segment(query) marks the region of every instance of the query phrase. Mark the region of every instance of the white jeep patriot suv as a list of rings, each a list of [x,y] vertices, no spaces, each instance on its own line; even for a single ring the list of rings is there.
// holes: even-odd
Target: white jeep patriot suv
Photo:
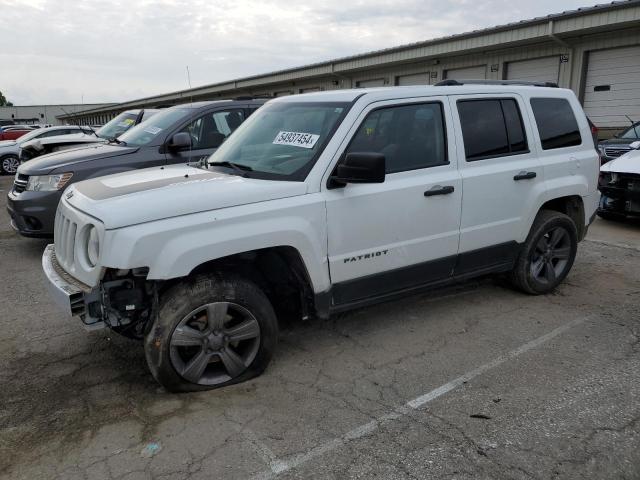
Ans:
[[[175,165],[101,177],[72,185],[60,200],[55,225],[55,244],[47,247],[42,261],[53,295],[70,315],[79,316],[88,327],[109,327],[122,334],[143,340],[148,364],[153,376],[171,392],[219,387],[251,378],[264,370],[276,348],[279,318],[322,316],[484,274],[507,273],[516,287],[531,295],[549,293],[566,277],[597,208],[599,159],[585,114],[571,90],[530,85],[459,83],[451,85],[348,90],[293,96],[270,101],[256,112],[201,166]]]

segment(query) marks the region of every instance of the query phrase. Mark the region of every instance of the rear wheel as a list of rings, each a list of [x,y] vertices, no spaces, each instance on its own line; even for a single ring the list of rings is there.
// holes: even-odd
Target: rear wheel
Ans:
[[[214,274],[210,276],[200,276],[191,281],[176,285],[163,295],[156,320],[145,339],[145,353],[149,367],[156,380],[169,390],[177,392],[211,389],[244,381],[263,372],[270,360],[277,342],[277,320],[269,300],[255,284],[239,276]]]
[[[544,294],[552,291],[562,282],[569,272],[574,262],[577,250],[577,230],[575,224],[568,216],[558,212],[543,210],[538,214],[511,274],[512,283],[520,289],[529,294]]]
[[[2,158],[0,162],[0,173],[6,174],[10,174],[12,175],[16,173],[18,168],[20,164],[19,158],[15,155],[9,155]]]

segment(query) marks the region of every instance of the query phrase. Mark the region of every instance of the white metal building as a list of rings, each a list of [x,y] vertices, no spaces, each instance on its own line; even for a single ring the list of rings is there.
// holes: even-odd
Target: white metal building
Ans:
[[[604,4],[495,27],[314,64],[131,101],[108,107],[102,107],[71,116],[84,122],[100,123],[95,119],[105,115],[113,116],[124,109],[174,105],[190,101],[264,95],[276,96],[304,93],[311,91],[377,86],[433,84],[444,79],[505,79],[550,81],[574,90],[582,102],[588,115],[600,128],[618,130],[629,124],[629,118],[640,121],[640,0],[629,0]]]
[[[16,124],[26,124],[30,125],[37,124],[45,124],[60,125],[67,122],[57,118],[68,113],[72,115],[78,112],[89,109],[97,109],[114,106],[114,104],[103,104],[73,104],[51,105],[41,105],[0,107],[0,120],[12,121]]]

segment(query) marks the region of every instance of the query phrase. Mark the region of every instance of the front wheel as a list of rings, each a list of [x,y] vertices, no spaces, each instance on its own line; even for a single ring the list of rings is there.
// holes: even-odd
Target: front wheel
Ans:
[[[235,275],[212,274],[174,285],[162,297],[157,317],[145,339],[145,352],[148,365],[155,379],[169,391],[181,392],[212,389],[244,381],[263,372],[270,360],[277,342],[278,326],[274,311],[267,297],[254,283]]]
[[[529,294],[544,294],[552,291],[562,282],[569,272],[574,262],[577,251],[577,230],[575,224],[567,215],[554,211],[543,210],[538,214],[525,243],[519,255],[511,275],[512,283],[518,288]]]
[[[14,155],[9,155],[2,158],[0,162],[0,173],[12,175],[16,173],[18,168],[20,164],[19,158]]]

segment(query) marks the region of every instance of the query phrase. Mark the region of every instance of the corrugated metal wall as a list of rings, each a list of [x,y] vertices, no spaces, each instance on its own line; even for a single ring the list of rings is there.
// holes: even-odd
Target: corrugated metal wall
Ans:
[[[573,89],[581,100],[583,100],[589,52],[620,47],[640,45],[640,6],[631,5],[613,10],[598,10],[588,14],[537,23],[518,23],[492,30],[376,52],[288,71],[264,75],[150,98],[126,103],[106,115],[111,115],[126,108],[139,108],[143,106],[164,106],[199,100],[214,100],[246,95],[277,95],[350,88],[372,84],[389,86],[421,81],[428,78],[431,85],[445,78],[446,72],[486,64],[486,79],[507,79],[508,65],[517,62],[533,59],[558,58],[558,82],[560,86]],[[105,112],[84,115],[85,119],[91,119]],[[527,79],[535,79],[535,71],[527,71]],[[549,73],[541,72],[542,77]]]

